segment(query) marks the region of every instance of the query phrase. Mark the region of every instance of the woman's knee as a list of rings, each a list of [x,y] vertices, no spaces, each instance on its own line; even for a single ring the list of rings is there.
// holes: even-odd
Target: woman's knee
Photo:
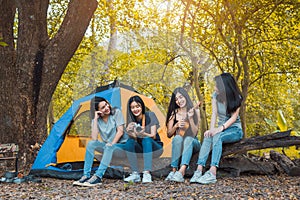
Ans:
[[[189,137],[189,136],[185,138],[184,141],[184,146],[192,145],[194,140],[194,138],[193,137]]]
[[[108,146],[105,146],[104,151],[104,153],[109,153],[107,152],[112,153],[118,148],[114,145],[110,146],[106,145]]]
[[[86,148],[90,150],[96,149],[99,145],[98,144],[99,142],[95,140],[90,140],[87,145]]]
[[[184,142],[183,141],[183,137],[179,135],[178,135],[174,136],[174,138],[172,140],[172,144],[176,144]]]

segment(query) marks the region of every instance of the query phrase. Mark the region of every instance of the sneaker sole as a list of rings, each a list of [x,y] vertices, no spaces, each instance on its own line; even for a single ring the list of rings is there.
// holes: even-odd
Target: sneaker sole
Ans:
[[[168,177],[170,178],[166,178],[165,181],[172,181],[173,177]]]
[[[190,183],[199,183],[199,181],[197,181],[201,178],[197,178],[194,180],[190,180]]]
[[[98,186],[103,184],[101,183],[91,184],[86,182],[80,186],[91,187],[93,187]]]
[[[203,184],[213,184],[217,182],[217,181],[203,182],[199,181],[198,183]]]
[[[77,182],[73,182],[73,186],[83,186],[84,182],[83,183]]]
[[[132,182],[135,183],[141,182],[141,180],[135,180],[125,181],[124,179],[124,182],[128,183]]]
[[[142,181],[142,183],[152,183],[152,181]]]

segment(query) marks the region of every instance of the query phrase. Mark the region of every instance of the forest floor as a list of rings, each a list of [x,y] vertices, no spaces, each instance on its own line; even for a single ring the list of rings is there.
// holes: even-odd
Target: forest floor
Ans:
[[[152,183],[142,184],[143,183],[127,184],[121,180],[107,179],[103,179],[103,184],[92,188],[72,186],[72,180],[65,180],[49,178],[42,178],[40,183],[26,182],[20,184],[0,182],[0,199],[42,199],[46,200],[51,199],[248,199],[294,199],[292,200],[300,199],[300,177],[292,177],[284,175],[259,176],[255,175],[246,175],[238,177],[230,177],[218,178],[217,183],[209,185],[190,184],[189,179],[185,179],[185,183],[175,183],[165,182],[164,179],[155,178]]]

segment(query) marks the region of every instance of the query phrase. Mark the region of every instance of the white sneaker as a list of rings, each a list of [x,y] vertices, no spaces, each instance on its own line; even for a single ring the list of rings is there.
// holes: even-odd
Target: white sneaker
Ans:
[[[150,173],[148,172],[144,172],[143,174],[142,183],[151,183],[152,182],[152,178]]]
[[[202,175],[202,171],[196,170],[193,175],[194,176],[190,179],[190,183],[198,183],[198,182]]]
[[[176,171],[173,176],[171,180],[171,181],[180,182],[184,182],[184,179],[182,173],[181,173],[178,171]]]
[[[141,180],[140,176],[138,172],[132,172],[134,173],[130,174],[131,175],[124,179],[125,182],[135,182],[133,183],[138,182],[142,181]]]
[[[214,175],[209,171],[208,171],[202,176],[201,177],[198,181],[198,183],[207,184],[216,183],[217,181],[216,176]]]
[[[175,172],[171,171],[166,178],[165,181],[171,181],[172,177],[173,177]]]

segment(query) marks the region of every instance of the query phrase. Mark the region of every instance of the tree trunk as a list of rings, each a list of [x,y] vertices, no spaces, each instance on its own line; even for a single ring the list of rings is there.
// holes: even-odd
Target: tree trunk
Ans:
[[[33,161],[35,153],[31,147],[37,143],[41,144],[47,135],[46,127],[47,121],[47,114],[52,95],[63,72],[80,43],[89,24],[89,22],[97,6],[97,0],[71,0],[69,4],[67,13],[61,26],[54,38],[50,39],[47,33],[47,11],[49,2],[47,0],[29,1],[14,5],[15,1],[7,0],[1,1],[0,12],[0,18],[6,20],[0,20],[0,32],[9,47],[0,47],[0,59],[2,63],[1,70],[1,85],[2,91],[0,95],[1,104],[0,111],[0,135],[1,143],[13,142],[19,144],[22,166],[28,167]],[[14,20],[16,9],[18,7],[18,28],[17,39],[13,37]]]

